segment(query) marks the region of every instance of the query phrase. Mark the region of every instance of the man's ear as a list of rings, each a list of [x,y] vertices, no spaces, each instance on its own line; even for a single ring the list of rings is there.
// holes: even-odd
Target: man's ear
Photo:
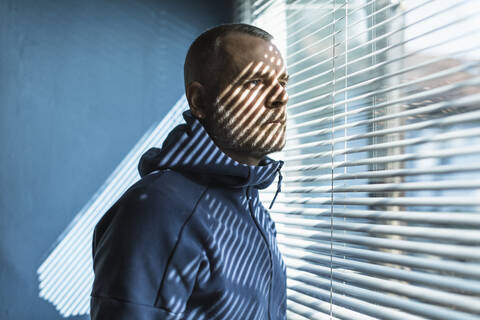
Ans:
[[[205,88],[202,84],[196,81],[193,81],[187,86],[186,91],[186,95],[190,108],[192,114],[199,119],[204,119],[207,114],[206,93]]]

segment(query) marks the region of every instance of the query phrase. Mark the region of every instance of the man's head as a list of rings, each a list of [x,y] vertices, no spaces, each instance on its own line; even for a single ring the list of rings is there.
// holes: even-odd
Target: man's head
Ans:
[[[194,41],[188,52],[185,63],[185,90],[192,114],[200,120],[217,145],[228,154],[243,154],[260,159],[265,155],[282,149],[285,143],[286,104],[288,99],[285,87],[288,80],[285,64],[278,50],[272,42],[272,36],[266,32],[253,26],[242,24],[231,24],[216,27],[205,32]]]

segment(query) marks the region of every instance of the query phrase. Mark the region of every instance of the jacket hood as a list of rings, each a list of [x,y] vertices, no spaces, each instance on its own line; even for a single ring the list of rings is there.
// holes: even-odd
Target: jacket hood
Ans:
[[[186,123],[177,126],[168,135],[161,148],[152,147],[142,155],[138,165],[138,169],[141,177],[157,170],[170,169],[191,174],[215,183],[237,188],[252,186],[262,190],[267,187],[274,181],[277,171],[280,176],[277,194],[280,190],[281,177],[280,170],[283,165],[283,161],[277,161],[265,156],[257,166],[248,165],[237,162],[221,151],[213,141],[201,123],[188,110],[182,113]]]

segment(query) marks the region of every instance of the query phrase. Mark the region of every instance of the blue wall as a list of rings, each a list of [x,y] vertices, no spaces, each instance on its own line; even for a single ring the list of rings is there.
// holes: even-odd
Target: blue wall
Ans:
[[[0,162],[0,319],[62,319],[54,307],[38,297],[37,269],[61,233],[148,128],[162,118],[183,93],[183,60],[189,44],[205,28],[231,20],[230,1],[159,1],[49,0],[39,1],[0,0],[0,140],[2,149]]]

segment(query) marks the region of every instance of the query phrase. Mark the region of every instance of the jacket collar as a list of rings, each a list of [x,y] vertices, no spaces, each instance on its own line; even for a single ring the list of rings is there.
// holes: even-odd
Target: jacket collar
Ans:
[[[183,113],[185,123],[174,128],[168,135],[161,148],[153,147],[143,154],[138,165],[139,172],[142,177],[155,170],[170,169],[202,177],[215,183],[237,188],[251,186],[261,189],[268,187],[274,180],[283,165],[283,161],[277,161],[265,156],[257,166],[248,165],[237,162],[222,152],[210,137],[201,123],[188,110]],[[280,191],[280,178],[277,193]]]

